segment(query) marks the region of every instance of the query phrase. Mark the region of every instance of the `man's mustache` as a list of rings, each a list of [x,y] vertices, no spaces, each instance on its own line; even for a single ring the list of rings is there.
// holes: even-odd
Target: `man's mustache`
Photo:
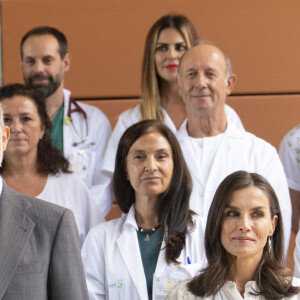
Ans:
[[[52,76],[50,75],[44,74],[40,74],[36,73],[38,74],[32,74],[34,75],[30,76],[30,79],[29,77],[30,81],[38,79],[36,80],[42,80],[47,79],[51,81],[52,80]]]

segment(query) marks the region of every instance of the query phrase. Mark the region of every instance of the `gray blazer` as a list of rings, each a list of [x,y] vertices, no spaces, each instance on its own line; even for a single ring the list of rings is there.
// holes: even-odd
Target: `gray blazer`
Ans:
[[[29,196],[18,193],[3,183],[3,190],[0,199],[0,299],[7,300],[37,300],[50,299],[61,300],[88,299],[86,284],[82,263],[77,229],[73,214],[70,210]]]

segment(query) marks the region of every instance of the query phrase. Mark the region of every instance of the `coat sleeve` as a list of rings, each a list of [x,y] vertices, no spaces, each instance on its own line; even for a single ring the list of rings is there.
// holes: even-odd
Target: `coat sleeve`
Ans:
[[[105,221],[105,220],[99,208],[96,204],[93,197],[91,195],[90,191],[87,187],[85,183],[78,177],[74,174],[74,181],[72,184],[73,202],[76,207],[76,211],[77,212],[73,211],[76,219],[79,232],[80,245],[82,246],[85,239],[90,229],[100,223]]]
[[[87,283],[89,298],[91,300],[99,300],[108,298],[108,295],[106,298],[105,281],[105,262],[103,250],[101,241],[97,240],[96,236],[98,228],[98,226],[90,231],[86,239],[82,248],[82,256],[85,272]]]
[[[112,179],[114,171],[115,165],[115,158],[119,141],[122,135],[127,128],[130,124],[126,124],[126,117],[129,113],[126,111],[122,114],[121,114],[113,131],[109,139],[106,149],[104,153],[103,159],[97,168],[96,180],[98,185],[96,192],[95,187],[91,188],[93,193],[97,192],[96,195],[95,200],[103,215],[105,217],[109,211],[111,207],[113,197],[112,188]]]
[[[80,247],[77,228],[73,214],[70,210],[66,209],[62,216],[55,235],[52,247],[49,269],[48,286],[48,291],[49,299],[56,300],[64,300],[68,299],[77,300],[88,300],[88,297],[86,283],[80,252]]]
[[[99,123],[97,127],[97,132],[95,132],[95,137],[96,147],[95,145],[96,153],[96,165],[94,169],[92,186],[89,188],[94,201],[95,201],[103,216],[105,217],[111,208],[112,202],[112,195],[111,191],[107,187],[106,178],[99,174],[99,170],[103,164],[103,159],[105,155],[105,151],[108,145],[109,138],[111,134],[111,129],[110,124],[107,118],[102,113],[101,122],[100,124],[100,115],[94,117],[98,118],[94,121]]]

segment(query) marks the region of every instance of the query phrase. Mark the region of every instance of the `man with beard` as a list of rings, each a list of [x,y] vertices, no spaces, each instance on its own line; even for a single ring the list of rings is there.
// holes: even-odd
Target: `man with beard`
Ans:
[[[88,299],[87,289],[80,251],[78,232],[73,214],[69,209],[19,193],[10,188],[0,178],[0,266],[0,299],[12,300],[35,299],[51,299],[60,300],[71,299],[84,300]],[[2,109],[0,105],[0,165],[3,157],[3,152],[6,148],[10,134],[9,127],[4,126]]]
[[[35,89],[42,101],[45,101],[46,109],[52,123],[51,137],[56,147],[60,149],[64,155],[70,162],[71,170],[77,173],[86,183],[92,193],[93,197],[104,216],[107,214],[111,207],[111,203],[102,203],[100,199],[111,199],[111,195],[103,195],[102,181],[97,171],[109,137],[111,132],[111,128],[108,119],[100,110],[95,107],[81,103],[70,97],[70,91],[64,89],[64,73],[70,69],[70,55],[67,48],[67,40],[63,33],[54,28],[45,26],[34,28],[27,32],[23,37],[20,45],[23,77],[26,85]]]
[[[240,129],[226,118],[225,109],[226,99],[233,89],[237,77],[233,74],[230,60],[218,47],[207,41],[200,41],[198,45],[189,49],[182,58],[179,65],[177,79],[179,92],[186,106],[187,119],[178,132],[177,137],[181,145],[184,156],[193,180],[193,187],[190,199],[190,208],[203,217],[207,217],[213,197],[217,188],[224,178],[236,171],[241,170],[258,173],[268,180],[276,192],[281,208],[284,225],[285,249],[287,253],[291,228],[291,205],[286,178],[279,157],[275,148],[263,140],[246,131]]]

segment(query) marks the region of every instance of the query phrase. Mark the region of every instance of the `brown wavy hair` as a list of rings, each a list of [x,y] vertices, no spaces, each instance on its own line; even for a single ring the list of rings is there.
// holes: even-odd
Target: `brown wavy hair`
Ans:
[[[153,25],[147,35],[144,52],[142,70],[142,81],[141,86],[142,96],[142,101],[140,106],[141,120],[152,119],[158,120],[164,122],[164,117],[160,107],[160,79],[156,71],[155,60],[156,44],[161,31],[167,28],[174,28],[181,34],[185,41],[188,48],[192,47],[198,39],[196,31],[192,23],[186,16],[177,14],[169,14],[171,15],[166,15],[157,20]]]
[[[4,100],[12,98],[16,96],[23,96],[33,101],[37,109],[41,124],[45,127],[45,131],[42,139],[40,139],[38,144],[37,159],[37,168],[39,173],[44,174],[51,174],[55,175],[61,171],[65,173],[72,173],[68,170],[69,166],[69,162],[53,144],[50,138],[51,122],[46,112],[44,101],[41,101],[36,93],[32,89],[28,88],[21,84],[10,84],[0,88],[0,103]],[[0,174],[2,174],[5,168],[6,163],[5,158],[5,151],[2,166],[0,169]]]
[[[283,256],[284,252],[283,239],[283,221],[278,199],[275,192],[267,180],[259,174],[242,171],[237,171],[226,177],[219,186],[216,192],[211,205],[208,216],[205,234],[205,248],[208,261],[208,265],[201,274],[188,283],[188,289],[195,295],[202,297],[206,297],[214,295],[218,292],[228,279],[230,268],[227,252],[224,248],[221,242],[221,228],[224,211],[233,192],[242,189],[252,186],[259,188],[268,198],[270,207],[271,217],[277,216],[277,223],[271,241],[271,248],[266,242],[261,260],[257,266],[254,279],[258,287],[258,291],[253,291],[252,295],[261,295],[268,299],[280,299],[294,295],[299,293],[299,288],[292,285],[292,271],[283,266]]]
[[[152,120],[144,120],[133,125],[126,130],[120,139],[117,151],[115,163],[115,169],[113,177],[113,189],[116,200],[120,207],[123,213],[127,213],[132,205],[135,201],[135,192],[127,178],[126,163],[127,156],[132,145],[136,141],[145,134],[156,132],[160,133],[166,138],[170,145],[172,150],[174,168],[170,184],[166,191],[159,195],[156,204],[156,213],[160,224],[165,233],[164,237],[166,244],[166,260],[168,264],[172,262],[178,263],[177,258],[178,258],[185,243],[185,238],[188,231],[193,229],[194,225],[192,218],[193,212],[189,210],[189,202],[192,186],[191,178],[182,153],[181,148],[176,137],[166,125],[158,121]]]

